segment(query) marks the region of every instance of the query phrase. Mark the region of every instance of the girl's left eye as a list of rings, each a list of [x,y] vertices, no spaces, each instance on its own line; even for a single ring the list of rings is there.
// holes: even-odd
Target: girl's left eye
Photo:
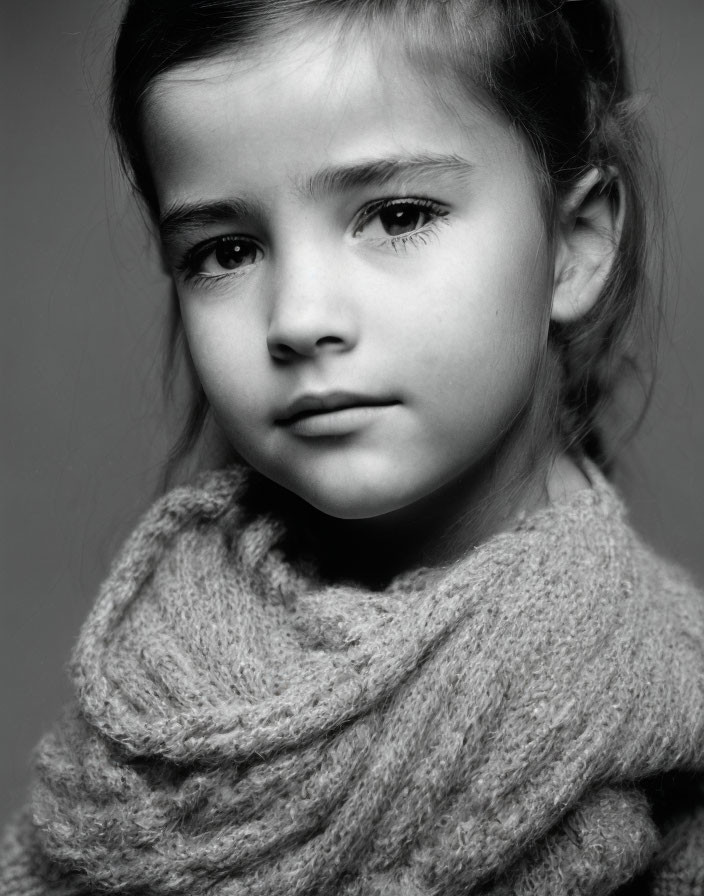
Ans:
[[[400,199],[376,202],[362,212],[361,220],[355,230],[355,237],[363,233],[366,238],[382,240],[407,236],[422,230],[435,220],[446,215],[447,211],[431,200],[419,199]]]
[[[256,263],[261,258],[261,247],[251,238],[235,235],[225,235],[208,240],[189,251],[179,266],[187,279],[202,278],[217,278],[238,272]]]

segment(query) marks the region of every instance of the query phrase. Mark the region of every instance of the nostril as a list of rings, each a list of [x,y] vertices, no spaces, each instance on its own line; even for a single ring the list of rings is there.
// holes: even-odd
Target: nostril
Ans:
[[[320,338],[316,341],[315,345],[318,347],[323,347],[329,345],[344,345],[345,341],[340,337],[329,335]]]
[[[275,360],[284,361],[291,361],[303,357],[312,358],[321,353],[330,352],[345,351],[348,344],[344,338],[333,335],[327,335],[314,339],[302,338],[295,340],[268,340],[268,347],[269,353]]]
[[[301,354],[301,353],[289,345],[283,342],[269,342],[268,346],[270,355],[277,360],[289,360]]]

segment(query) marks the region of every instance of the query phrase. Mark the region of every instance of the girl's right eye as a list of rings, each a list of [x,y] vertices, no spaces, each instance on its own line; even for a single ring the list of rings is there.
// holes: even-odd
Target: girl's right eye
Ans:
[[[187,279],[206,278],[219,278],[239,271],[256,263],[261,257],[261,249],[251,238],[235,235],[225,235],[208,240],[191,249],[178,266]]]

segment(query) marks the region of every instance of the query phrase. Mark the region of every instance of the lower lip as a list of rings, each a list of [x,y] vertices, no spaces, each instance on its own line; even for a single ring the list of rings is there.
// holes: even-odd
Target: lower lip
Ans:
[[[395,404],[388,405],[357,406],[336,410],[315,413],[284,424],[285,428],[296,435],[307,437],[336,437],[348,435],[376,421]]]

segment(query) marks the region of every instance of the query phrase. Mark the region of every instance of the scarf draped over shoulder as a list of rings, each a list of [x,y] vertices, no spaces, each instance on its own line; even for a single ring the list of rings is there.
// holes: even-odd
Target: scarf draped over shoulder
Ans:
[[[655,556],[628,527],[619,498],[597,473],[592,487],[532,515],[514,531],[500,534],[442,571],[416,571],[377,591],[329,581],[281,550],[282,522],[267,514],[246,516],[240,505],[247,474],[234,470],[209,474],[193,486],[176,490],[155,505],[123,549],[80,636],[72,664],[76,704],[40,745],[30,811],[7,833],[0,865],[0,890],[13,896],[121,894],[136,896],[511,896],[626,893],[678,896],[704,894],[704,599],[683,573]]]

